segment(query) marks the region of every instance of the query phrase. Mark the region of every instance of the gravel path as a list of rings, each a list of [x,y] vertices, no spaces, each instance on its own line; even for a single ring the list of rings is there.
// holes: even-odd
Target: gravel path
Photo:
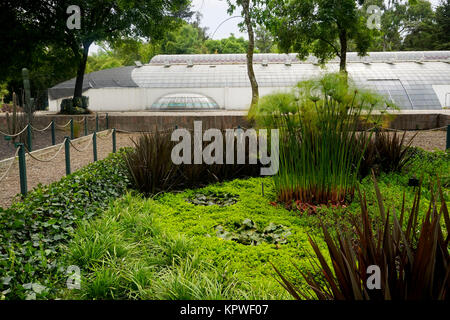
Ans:
[[[27,176],[28,190],[31,190],[39,184],[49,184],[62,178],[65,174],[65,156],[63,148],[52,162],[40,162],[31,158],[28,154],[26,158],[27,168]],[[15,196],[20,192],[19,172],[17,160],[16,159],[6,178],[0,182],[0,207],[9,207],[13,201]],[[93,162],[93,156],[92,145],[87,150],[81,153],[77,152],[74,148],[71,148],[71,170],[73,172]],[[107,138],[104,133],[98,135],[97,144],[98,160],[103,159],[112,152],[112,138],[110,134]],[[133,146],[130,137],[133,135],[118,133],[116,137],[117,149],[127,146]],[[38,159],[48,159],[54,156],[59,147],[59,146],[52,148],[44,153],[35,155]],[[84,148],[90,141],[84,139],[81,141],[73,142],[78,149]],[[0,179],[10,163],[11,162],[0,164]]]
[[[60,180],[65,174],[65,161],[64,150],[50,163],[45,163],[39,162],[27,156],[27,170],[28,190],[31,190],[40,183],[45,184]],[[18,165],[16,160],[6,178],[0,182],[0,207],[8,207],[12,202],[16,194],[20,193],[19,174]],[[421,131],[417,135],[411,145],[417,146],[429,151],[432,151],[437,149],[444,150],[446,142],[446,131]],[[93,161],[92,147],[89,147],[85,152],[79,153],[71,147],[71,168],[73,172],[85,166]],[[112,147],[111,136],[101,139],[100,136],[97,140],[98,148],[98,159],[102,159],[112,152]],[[117,133],[117,148],[128,146],[132,146],[131,137],[136,135]],[[52,157],[58,149],[53,148],[44,154],[39,154],[37,157],[41,159],[47,159]],[[2,177],[9,163],[4,164],[0,164],[0,178]],[[88,141],[84,140],[76,143],[78,148],[83,148],[87,145]],[[406,141],[414,135],[418,131],[411,131],[407,133]]]

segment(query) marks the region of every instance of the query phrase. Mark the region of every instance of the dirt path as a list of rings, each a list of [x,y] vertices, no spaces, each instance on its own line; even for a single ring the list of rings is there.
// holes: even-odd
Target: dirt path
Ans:
[[[62,178],[65,174],[65,158],[64,149],[62,149],[55,159],[50,162],[40,162],[27,155],[26,159],[27,169],[27,178],[28,190],[31,190],[39,184],[49,184]],[[13,201],[15,196],[20,192],[19,172],[17,160],[16,160],[5,179],[0,182],[0,207],[9,207]],[[91,145],[82,153],[78,152],[73,148],[71,148],[71,171],[74,172],[94,161],[93,160],[93,150]],[[104,137],[104,133],[97,137],[97,144],[98,160],[103,159],[112,152],[112,136]],[[117,149],[123,147],[132,145],[130,138],[133,135],[127,134],[121,134],[117,133]],[[56,146],[41,154],[35,156],[40,159],[49,159],[53,157],[60,147]],[[84,140],[74,143],[79,150],[85,148],[90,140]],[[0,164],[0,178],[2,177],[11,162]]]
[[[63,149],[58,156],[50,163],[39,162],[27,156],[27,170],[28,190],[31,190],[40,183],[45,184],[60,180],[65,174],[65,157]],[[14,198],[20,191],[19,174],[18,165],[16,160],[6,178],[0,182],[0,207],[9,207]],[[423,131],[418,133],[412,145],[417,146],[429,151],[432,151],[437,149],[444,150],[446,142],[446,131]],[[85,152],[79,153],[71,147],[71,168],[73,172],[85,166],[93,161],[93,156],[92,147],[88,147]],[[98,159],[102,159],[112,152],[112,143],[111,136],[107,137],[100,137],[97,139],[98,151]],[[130,137],[135,135],[117,133],[117,148],[128,146],[133,146]],[[48,159],[52,157],[59,148],[51,148],[46,154],[39,154],[37,157],[41,159]],[[0,164],[0,178],[2,177],[10,162]],[[84,140],[75,144],[80,150],[87,145],[88,141]],[[417,132],[412,131],[407,133],[406,142]]]

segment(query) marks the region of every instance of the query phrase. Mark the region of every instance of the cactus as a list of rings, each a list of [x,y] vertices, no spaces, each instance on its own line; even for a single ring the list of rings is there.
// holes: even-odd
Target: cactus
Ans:
[[[9,135],[13,135],[21,131],[27,124],[27,120],[25,114],[19,110],[18,109],[19,105],[18,104],[18,99],[16,93],[13,92],[12,99],[13,108],[12,112],[12,116],[8,113],[6,113],[7,128]],[[24,138],[22,134],[20,137],[20,142],[24,142]],[[12,139],[13,143],[15,142],[17,137],[13,137]]]
[[[28,115],[28,122],[31,123],[32,108],[31,95],[30,85],[29,76],[29,72],[27,68],[23,68],[22,70],[23,82],[25,93],[25,95],[24,108]]]

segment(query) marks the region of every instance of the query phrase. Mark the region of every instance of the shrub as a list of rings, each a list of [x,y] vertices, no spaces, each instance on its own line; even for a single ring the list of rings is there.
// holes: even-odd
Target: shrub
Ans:
[[[415,196],[412,208],[408,218],[406,218],[404,204],[398,218],[394,208],[391,220],[389,210],[386,212],[376,180],[374,180],[375,188],[377,195],[381,224],[374,229],[369,214],[366,197],[360,195],[361,222],[353,221],[356,238],[353,242],[347,235],[339,233],[335,241],[322,224],[322,229],[334,270],[333,272],[316,242],[310,237],[309,241],[317,256],[320,267],[316,268],[316,275],[309,273],[301,273],[318,299],[359,300],[449,300],[450,296],[448,292],[450,285],[450,256],[448,251],[450,224],[449,214],[441,187],[438,180],[438,193],[432,193],[432,200],[429,205],[427,213],[418,229],[418,216],[420,204],[420,187]],[[380,268],[381,289],[367,290],[366,283],[368,279],[367,266],[375,265]],[[279,283],[296,299],[311,298],[308,294],[298,289],[275,268],[280,278]],[[445,223],[446,235],[444,235],[441,225],[441,216]],[[438,214],[437,198],[440,198],[440,213]],[[320,279],[316,278],[318,274],[324,275]],[[406,229],[404,225],[404,218],[406,223]]]
[[[192,187],[196,187],[219,181],[229,180],[240,177],[258,176],[260,172],[260,166],[257,164],[248,164],[248,153],[246,156],[245,164],[214,164],[210,165],[204,164],[194,164],[194,155],[192,154],[192,164],[188,164],[174,165],[171,157],[171,153],[175,143],[171,141],[171,134],[158,132],[150,134],[143,134],[137,140],[133,140],[135,148],[125,154],[125,159],[130,175],[133,179],[134,187],[138,190],[146,194],[155,194],[162,191],[167,191]],[[248,139],[246,142],[246,150],[248,150]],[[204,147],[208,144],[204,141]]]
[[[80,97],[82,98],[71,98],[63,99],[60,106],[60,113],[65,114],[85,114],[89,113],[88,107],[89,103],[89,98],[85,96]]]
[[[55,294],[59,282],[64,275],[64,269],[59,257],[62,244],[67,241],[79,221],[89,219],[105,209],[110,201],[124,193],[129,183],[129,180],[121,154],[114,154],[103,160],[95,162],[55,183],[45,186],[40,185],[28,194],[23,201],[14,203],[9,209],[0,209],[0,292],[5,299],[13,299],[36,298],[44,298]]]
[[[356,131],[362,119],[370,121],[380,121],[371,114],[376,109],[385,108],[386,104],[384,99],[377,95],[357,89],[347,84],[346,78],[336,74],[330,74],[321,79],[301,82],[292,93],[283,93],[267,96],[262,98],[253,116],[259,126],[275,127],[280,129],[280,165],[279,172],[274,178],[279,201],[289,204],[295,201],[312,204],[340,204],[352,198],[357,179],[357,175],[362,155],[358,147]]]
[[[372,137],[368,139],[366,135],[362,135],[358,142],[360,145],[361,151],[364,155],[361,161],[359,172],[361,177],[364,177],[368,175],[371,169],[375,169],[376,172],[381,171],[388,173],[389,172],[400,172],[405,165],[411,160],[413,153],[408,151],[417,133],[407,142],[405,140],[406,130],[400,138],[397,132],[391,133],[378,129]]]

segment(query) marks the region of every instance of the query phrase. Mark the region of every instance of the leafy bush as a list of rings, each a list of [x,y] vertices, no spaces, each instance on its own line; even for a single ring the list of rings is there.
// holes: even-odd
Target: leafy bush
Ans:
[[[301,82],[292,93],[283,93],[266,96],[261,99],[257,109],[252,116],[261,127],[274,127],[280,129],[280,166],[278,174],[274,177],[278,200],[287,204],[297,201],[312,204],[340,204],[352,199],[357,180],[357,174],[362,156],[357,143],[356,131],[362,119],[369,121],[380,121],[371,114],[376,109],[381,109],[387,107],[384,98],[369,92],[362,91],[347,84],[346,78],[336,74],[329,74],[321,79]]]
[[[418,216],[420,204],[420,187],[415,196],[413,204],[409,217],[405,216],[404,205],[398,218],[394,208],[390,221],[390,211],[386,212],[376,180],[374,180],[378,203],[381,225],[374,229],[369,214],[366,197],[360,195],[361,221],[353,223],[356,237],[353,242],[349,237],[340,232],[334,241],[326,227],[321,226],[332,262],[334,273],[329,265],[316,242],[310,236],[309,241],[317,256],[321,267],[314,273],[301,273],[318,299],[355,300],[450,300],[449,290],[450,286],[450,257],[448,249],[450,234],[450,220],[448,211],[441,186],[439,186],[437,194],[433,193],[426,215],[418,229]],[[310,298],[308,294],[297,288],[279,271],[275,268],[280,278],[280,283],[295,299]],[[365,286],[368,279],[367,268],[372,265],[378,266],[380,271],[380,288],[370,290]],[[441,226],[441,216],[445,223],[445,235]],[[440,198],[440,213],[438,214],[437,198]],[[323,274],[322,278],[318,279],[317,274]],[[406,229],[404,225],[404,218],[406,222]]]
[[[145,194],[155,194],[159,192],[200,186],[215,182],[229,180],[240,177],[256,176],[260,174],[260,166],[257,164],[248,164],[248,154],[246,155],[245,164],[215,164],[211,165],[203,164],[194,164],[193,153],[191,164],[174,165],[171,157],[171,153],[175,143],[171,141],[171,134],[158,132],[153,134],[143,134],[137,140],[133,140],[135,148],[125,154],[125,160],[127,164],[130,175],[133,179],[135,188]],[[246,142],[246,150],[248,150],[248,139]],[[208,144],[204,141],[204,147]]]
[[[45,186],[40,185],[28,194],[23,201],[14,203],[9,209],[0,209],[0,293],[5,299],[44,298],[54,295],[64,276],[65,269],[60,260],[61,245],[67,241],[79,221],[90,219],[106,208],[110,200],[117,198],[125,192],[129,181],[122,154],[114,154],[103,160],[95,162],[55,183]]]
[[[71,98],[63,99],[61,102],[60,109],[60,113],[63,114],[70,114],[74,115],[79,114],[86,114],[90,113],[88,109],[89,101],[89,97],[83,96],[80,98]]]

